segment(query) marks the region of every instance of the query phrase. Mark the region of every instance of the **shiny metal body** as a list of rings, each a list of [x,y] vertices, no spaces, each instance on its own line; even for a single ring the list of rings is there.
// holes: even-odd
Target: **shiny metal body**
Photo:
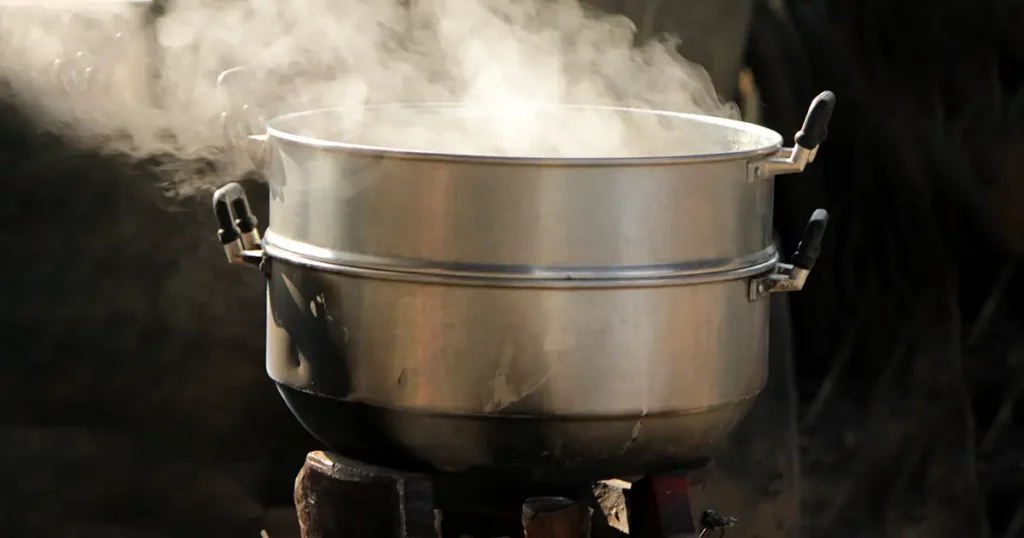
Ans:
[[[305,117],[338,112],[314,111],[273,119],[250,153],[271,182],[270,222],[259,252],[235,253],[235,260],[260,260],[268,279],[267,369],[298,418],[327,444],[353,458],[391,466],[454,472],[521,473],[558,479],[603,478],[667,468],[707,456],[741,418],[767,379],[769,302],[754,291],[758,284],[787,278],[772,241],[773,174],[801,171],[815,151],[783,148],[781,135],[756,125],[702,116],[619,109],[620,114],[659,114],[698,135],[712,151],[639,158],[552,159],[438,154],[352,145],[299,136]]]
[[[578,417],[699,411],[750,398],[760,390],[766,376],[767,303],[748,300],[748,277],[772,271],[778,257],[771,242],[772,179],[753,179],[747,164],[778,152],[782,137],[762,127],[701,116],[665,115],[714,139],[734,138],[754,142],[725,153],[649,159],[519,159],[440,155],[356,148],[304,139],[284,129],[298,129],[296,117],[277,118],[269,123],[271,207],[263,249],[272,259],[305,268],[311,275],[271,273],[268,363],[271,378],[300,390],[386,407],[436,413]],[[289,329],[312,319],[291,319],[275,311],[275,301],[303,301],[303,318],[320,307],[331,322],[331,360],[307,359]],[[346,379],[345,387],[330,387],[335,379]]]
[[[774,256],[771,237],[773,183],[770,175],[756,180],[749,167],[750,162],[769,163],[782,146],[782,136],[763,127],[711,117],[636,110],[637,115],[657,114],[707,141],[706,152],[663,157],[570,159],[449,155],[363,147],[320,141],[289,133],[305,124],[305,113],[271,120],[268,129],[270,162],[266,169],[272,192],[268,244],[327,263],[384,269],[531,275],[542,278],[581,273],[617,278],[726,270],[762,262]]]
[[[316,264],[269,246],[266,252],[272,258],[268,318],[268,372],[276,381],[308,392],[385,407],[432,413],[527,416],[554,418],[624,416],[701,411],[756,396],[766,379],[768,301],[749,301],[747,279],[758,267],[763,272],[771,262],[733,273],[730,280],[659,282],[648,287],[635,282],[599,287],[519,287],[420,279],[374,271],[349,271]],[[296,332],[298,327],[318,326],[316,333]]]

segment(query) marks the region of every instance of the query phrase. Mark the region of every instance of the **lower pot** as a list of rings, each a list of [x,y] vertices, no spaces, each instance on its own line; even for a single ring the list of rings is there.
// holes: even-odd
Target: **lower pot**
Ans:
[[[707,457],[742,417],[766,382],[769,300],[750,298],[751,279],[773,269],[778,259],[721,273],[613,285],[533,283],[519,285],[423,279],[422,275],[381,274],[319,265],[265,245],[269,255],[267,368],[294,414],[322,442],[346,457],[399,469],[555,480],[586,480],[670,470]]]
[[[461,469],[460,476],[492,480],[579,483],[602,478],[620,477],[700,467],[747,412],[755,398],[749,398],[701,411],[686,413],[594,418],[575,418],[503,417],[423,413],[344,401],[304,392],[278,383],[279,393],[304,427],[329,448],[352,459],[390,468],[417,472],[434,473]]]

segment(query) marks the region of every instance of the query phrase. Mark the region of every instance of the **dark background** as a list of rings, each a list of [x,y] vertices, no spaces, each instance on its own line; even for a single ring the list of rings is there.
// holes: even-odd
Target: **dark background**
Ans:
[[[824,88],[840,97],[828,141],[807,173],[777,180],[777,228],[790,253],[812,209],[825,206],[832,214],[823,256],[804,291],[789,296],[791,309],[792,331],[792,346],[774,347],[772,380],[765,398],[737,434],[706,494],[730,500],[749,522],[739,536],[914,536],[1024,536],[1024,398],[1024,311],[1018,259],[1024,243],[1024,1],[794,0],[753,2],[744,61],[759,85],[764,123],[790,137],[798,128],[809,100]],[[100,537],[253,536],[289,509],[292,481],[306,451],[316,447],[282,405],[263,368],[264,299],[259,274],[228,266],[216,241],[207,197],[174,202],[158,188],[159,179],[143,165],[84,151],[40,130],[18,105],[17,96],[5,91],[0,120],[0,282],[0,485],[0,535]],[[260,186],[250,184],[250,197],[265,222]],[[709,68],[718,79],[734,69],[720,62]]]

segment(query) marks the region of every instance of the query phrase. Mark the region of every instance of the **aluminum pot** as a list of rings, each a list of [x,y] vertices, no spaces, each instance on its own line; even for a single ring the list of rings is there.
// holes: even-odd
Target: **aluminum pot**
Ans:
[[[817,211],[791,264],[783,264],[771,240],[774,175],[801,171],[813,159],[824,136],[835,98],[827,91],[816,98],[793,148],[783,148],[780,134],[756,125],[704,116],[628,109],[601,109],[626,116],[653,114],[697,134],[695,146],[673,155],[603,158],[542,158],[452,154],[360,145],[303,136],[305,126],[348,111],[322,110],[282,116],[267,122],[266,134],[250,137],[271,189],[270,224],[262,238],[240,185],[231,183],[213,195],[220,239],[230,261],[257,264],[267,277],[267,370],[297,418],[320,440],[346,457],[400,469],[552,480],[587,480],[662,471],[706,458],[740,420],[766,382],[770,292],[800,290],[817,256],[828,213]]]

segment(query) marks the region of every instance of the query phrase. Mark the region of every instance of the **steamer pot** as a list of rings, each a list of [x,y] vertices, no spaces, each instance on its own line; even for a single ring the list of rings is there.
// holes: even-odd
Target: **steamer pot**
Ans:
[[[265,172],[271,187],[270,224],[261,237],[241,186],[229,183],[213,195],[221,242],[230,261],[257,265],[267,277],[267,370],[297,418],[324,443],[344,456],[392,468],[537,480],[589,480],[666,470],[708,457],[743,416],[766,382],[770,292],[800,290],[816,259],[828,214],[816,211],[792,263],[783,265],[771,240],[773,176],[804,170],[823,140],[835,98],[827,91],[814,100],[793,148],[783,148],[780,134],[756,125],[703,116],[628,109],[602,109],[617,114],[655,114],[699,133],[696,150],[674,155],[610,158],[518,158],[434,153],[336,142],[299,135],[305,122],[344,113],[322,109],[269,120],[264,135],[249,136],[255,164]]]

